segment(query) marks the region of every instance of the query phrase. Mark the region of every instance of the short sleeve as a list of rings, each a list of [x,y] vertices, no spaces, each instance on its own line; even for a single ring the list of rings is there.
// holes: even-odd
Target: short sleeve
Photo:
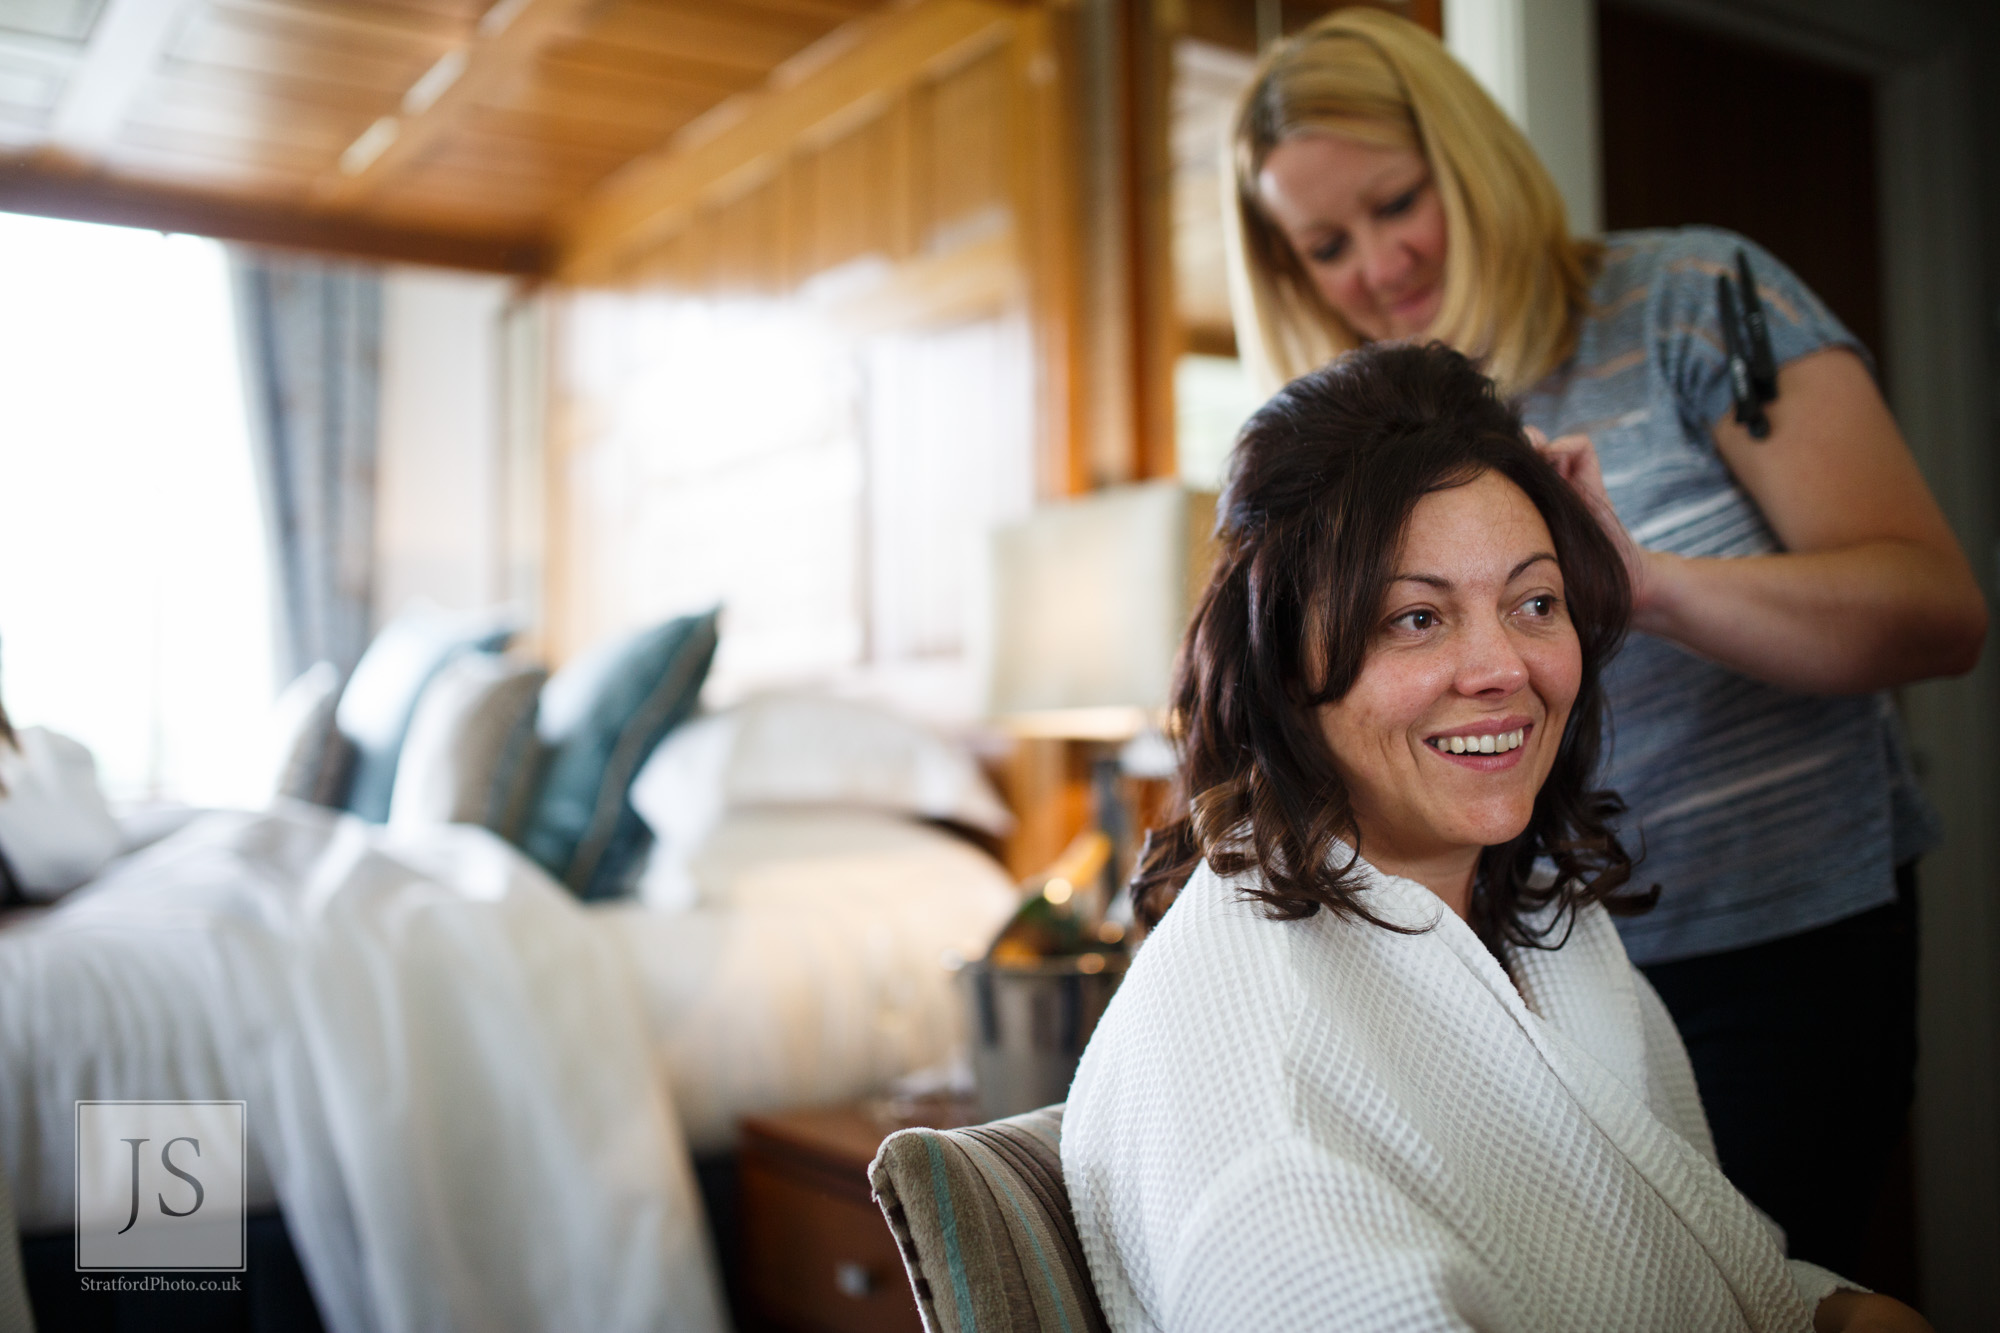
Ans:
[[[1717,284],[1718,276],[1734,275],[1738,250],[1747,256],[1764,310],[1776,365],[1780,368],[1805,355],[1832,346],[1846,347],[1860,355],[1873,373],[1872,357],[1855,336],[1791,270],[1753,241],[1721,229],[1693,227],[1674,232],[1659,251],[1650,334],[1691,439],[1704,439],[1714,423],[1733,408]]]

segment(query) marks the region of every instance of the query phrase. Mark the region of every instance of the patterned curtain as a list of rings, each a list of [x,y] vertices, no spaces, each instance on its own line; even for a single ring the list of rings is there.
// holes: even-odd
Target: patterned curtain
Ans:
[[[231,266],[249,406],[250,428],[273,563],[275,668],[282,683],[320,660],[332,661],[344,674],[352,669],[368,642],[374,569],[374,519],[382,294],[378,269],[304,255],[233,248]]]

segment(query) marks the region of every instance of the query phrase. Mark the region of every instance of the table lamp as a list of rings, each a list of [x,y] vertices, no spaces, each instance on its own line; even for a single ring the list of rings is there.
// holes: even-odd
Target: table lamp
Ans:
[[[1120,748],[1172,755],[1158,735],[1168,707],[1175,654],[1212,559],[1213,496],[1166,481],[1118,487],[1043,507],[992,535],[989,715],[1018,737],[1075,741],[1091,748],[1094,820],[1046,872],[1025,884],[1023,903],[983,959],[962,965],[973,1023],[971,1052],[982,1113],[991,1118],[1060,1100],[1098,1017],[1123,974],[1129,908],[1117,890],[1128,867],[1132,820],[1120,793]]]
[[[1110,488],[1077,499],[1043,505],[1024,520],[998,528],[993,536],[989,697],[989,714],[1013,735],[1124,742],[1164,719],[1176,651],[1213,559],[1214,495],[1164,480]]]

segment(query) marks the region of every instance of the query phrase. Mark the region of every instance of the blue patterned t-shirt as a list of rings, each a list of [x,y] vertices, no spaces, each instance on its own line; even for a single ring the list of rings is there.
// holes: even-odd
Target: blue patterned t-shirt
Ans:
[[[1895,866],[1925,852],[1937,839],[1937,820],[1916,787],[1888,695],[1814,696],[1760,683],[1653,636],[1634,633],[1606,675],[1610,717],[1604,780],[1630,807],[1620,826],[1629,851],[1645,853],[1633,880],[1663,887],[1654,911],[1617,922],[1634,962],[1655,963],[1746,947],[1825,925],[1893,900]],[[1689,556],[1742,557],[1782,550],[1752,498],[1737,484],[1714,445],[1710,427],[1732,407],[1715,284],[1743,248],[1754,270],[1778,366],[1830,345],[1868,352],[1797,278],[1760,247],[1725,230],[1690,228],[1612,234],[1574,357],[1520,400],[1524,419],[1552,437],[1581,432],[1593,438],[1610,500],[1635,539],[1645,546]]]

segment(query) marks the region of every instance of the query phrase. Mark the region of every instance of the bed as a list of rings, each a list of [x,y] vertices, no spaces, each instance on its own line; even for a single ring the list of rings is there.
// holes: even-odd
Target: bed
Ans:
[[[376,823],[301,802],[209,815],[110,866],[47,913],[0,931],[0,1151],[23,1235],[58,1235],[74,1225],[73,1103],[84,1098],[244,1099],[250,1110],[250,1209],[280,1211],[326,1325],[342,1333],[395,1328],[724,1328],[728,1319],[690,1160],[729,1148],[739,1116],[776,1107],[850,1099],[953,1056],[963,1025],[943,956],[980,950],[1017,900],[997,861],[935,822],[941,816],[992,828],[1004,814],[969,760],[854,706],[794,698],[747,707],[684,727],[655,751],[630,786],[631,804],[667,836],[638,864],[631,895],[587,903],[495,832],[467,823]]]

